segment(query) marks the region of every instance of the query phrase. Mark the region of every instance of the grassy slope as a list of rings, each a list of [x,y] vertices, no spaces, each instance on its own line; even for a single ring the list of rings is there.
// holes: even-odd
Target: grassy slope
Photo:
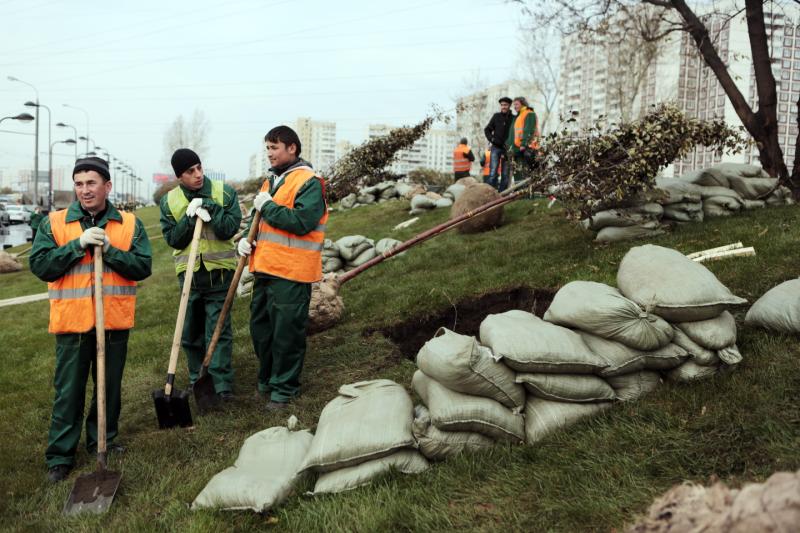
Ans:
[[[295,496],[268,517],[247,513],[191,512],[186,507],[214,473],[232,464],[245,437],[261,429],[284,422],[282,415],[264,415],[261,402],[254,397],[256,363],[249,343],[247,302],[239,300],[234,309],[235,346],[234,353],[239,402],[225,412],[199,418],[195,430],[157,431],[150,393],[164,378],[179,292],[166,246],[154,239],[154,275],[143,283],[126,369],[121,434],[130,451],[110,464],[124,474],[122,488],[109,515],[67,520],[58,514],[75,478],[56,486],[46,485],[43,456],[52,398],[53,338],[47,334],[47,302],[0,309],[0,346],[4,346],[0,404],[0,517],[9,529],[135,530],[172,529],[190,531],[257,529],[269,524],[280,530],[511,529],[567,531],[618,527],[646,508],[653,496],[685,478],[702,482],[715,475],[734,483],[765,478],[774,471],[800,468],[800,410],[793,398],[800,387],[800,351],[796,338],[740,328],[739,345],[746,359],[735,373],[692,386],[668,385],[638,403],[620,406],[534,446],[496,446],[490,453],[464,456],[438,465],[420,476],[389,476],[367,488],[340,495],[311,499]],[[575,278],[614,283],[617,265],[631,243],[600,247],[540,203],[518,202],[506,210],[508,224],[493,233],[473,236],[446,234],[366,273],[343,287],[347,316],[340,326],[311,338],[304,375],[305,393],[293,408],[303,427],[314,427],[320,411],[341,384],[384,376],[408,385],[414,367],[382,335],[362,336],[362,330],[437,311],[456,301],[504,286],[556,287]],[[795,245],[800,235],[800,210],[782,207],[684,227],[652,241],[687,253],[740,240],[755,245],[759,256],[712,263],[708,267],[736,293],[752,301],[778,282],[797,276]],[[392,226],[406,218],[403,201],[334,214],[329,224],[332,239],[359,232],[375,239],[387,236],[404,239],[447,218],[444,210],[423,215],[412,228],[393,233]],[[18,296],[45,290],[28,272],[3,276],[0,297]],[[139,211],[147,227],[158,222],[154,209]],[[79,451],[79,471],[92,469],[91,458]],[[178,383],[185,384],[185,366],[181,359]]]

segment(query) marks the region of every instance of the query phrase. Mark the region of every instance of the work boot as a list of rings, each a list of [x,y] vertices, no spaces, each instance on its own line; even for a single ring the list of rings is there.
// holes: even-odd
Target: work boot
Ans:
[[[278,412],[286,410],[288,407],[288,402],[269,401],[266,405],[266,410],[269,414],[269,412]]]
[[[67,478],[69,474],[73,467],[69,465],[57,465],[48,469],[48,480],[54,484],[59,482]]]
[[[217,393],[219,400],[225,403],[234,401],[235,397],[235,396],[232,391],[221,391]]]

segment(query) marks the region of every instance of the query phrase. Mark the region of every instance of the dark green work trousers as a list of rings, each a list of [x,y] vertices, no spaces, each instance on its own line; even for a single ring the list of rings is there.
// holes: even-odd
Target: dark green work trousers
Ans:
[[[48,468],[58,465],[73,465],[81,433],[85,400],[85,391],[89,373],[96,382],[96,334],[94,330],[81,334],[56,334],[56,361],[54,382],[55,395],[46,453],[46,461]],[[106,331],[105,357],[106,365],[107,443],[111,443],[117,435],[121,403],[121,385],[126,358],[129,330]],[[95,454],[97,443],[96,387],[92,396],[89,412],[85,420],[87,451]]]
[[[306,349],[306,331],[311,290],[311,285],[278,278],[255,276],[252,296],[250,330],[255,352],[260,362],[258,377],[258,389],[262,392],[270,391],[270,400],[278,402],[287,402],[298,395],[300,390],[300,380]]]
[[[192,283],[182,335],[182,346],[187,355],[188,369],[192,385],[198,378],[206,352],[215,328],[234,274],[234,270],[220,269],[209,271],[202,267],[192,275]],[[233,336],[231,322],[231,312],[226,315],[220,336],[209,366],[209,373],[212,378],[216,392],[231,391],[233,387],[234,372],[232,366],[232,348]],[[182,288],[184,278],[183,272],[179,277],[179,282]]]

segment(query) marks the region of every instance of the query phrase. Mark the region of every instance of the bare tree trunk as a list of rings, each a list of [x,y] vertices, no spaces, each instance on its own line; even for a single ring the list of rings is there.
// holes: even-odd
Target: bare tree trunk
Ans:
[[[756,75],[756,83],[759,93],[759,106],[771,106],[772,124],[764,124],[770,112],[759,107],[759,114],[754,113],[747,101],[738,88],[713,45],[706,27],[684,0],[669,0],[671,4],[681,15],[706,64],[712,69],[728,97],[745,128],[757,143],[761,162],[766,171],[785,180],[788,174],[777,139],[775,81],[770,68],[761,0],[746,0],[747,20]],[[766,102],[761,102],[762,94],[767,98]],[[761,43],[752,42],[760,36]],[[767,127],[775,130],[768,134]]]

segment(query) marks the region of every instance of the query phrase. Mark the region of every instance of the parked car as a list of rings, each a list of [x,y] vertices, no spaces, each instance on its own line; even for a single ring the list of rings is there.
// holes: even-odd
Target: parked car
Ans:
[[[30,223],[30,216],[31,214],[24,206],[16,204],[11,204],[6,206],[6,210],[8,213],[12,224]]]

